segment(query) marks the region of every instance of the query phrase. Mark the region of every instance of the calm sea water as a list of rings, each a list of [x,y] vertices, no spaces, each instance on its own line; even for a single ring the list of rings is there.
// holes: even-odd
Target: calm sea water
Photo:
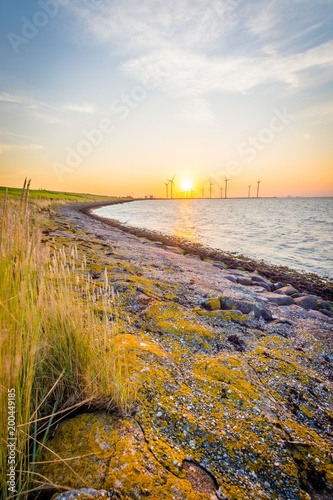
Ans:
[[[262,199],[257,199],[147,200],[115,205],[94,210],[96,214],[133,226],[156,231],[170,235],[177,235],[213,248],[239,254],[271,264],[288,266],[290,268],[315,273],[323,277],[333,278],[333,240],[332,236],[333,216],[333,198],[290,198]]]

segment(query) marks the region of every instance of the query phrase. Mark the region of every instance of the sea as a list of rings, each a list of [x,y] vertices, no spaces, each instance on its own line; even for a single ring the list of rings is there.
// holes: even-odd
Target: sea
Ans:
[[[207,247],[230,253],[236,256],[243,256],[272,265],[281,265],[299,271],[316,274],[325,279],[333,279],[333,198],[287,198],[213,199],[174,199],[162,200],[152,199],[136,201],[99,208],[94,211],[97,215],[119,221],[123,224],[183,238],[191,242],[200,243]]]

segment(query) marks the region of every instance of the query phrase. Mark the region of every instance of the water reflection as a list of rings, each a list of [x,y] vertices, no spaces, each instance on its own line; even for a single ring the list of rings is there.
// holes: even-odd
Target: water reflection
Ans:
[[[177,216],[173,218],[174,227],[172,229],[172,234],[176,235],[176,236],[192,240],[197,240],[198,236],[196,220],[196,216],[194,204],[193,205],[192,200],[180,200],[178,207],[178,212]]]

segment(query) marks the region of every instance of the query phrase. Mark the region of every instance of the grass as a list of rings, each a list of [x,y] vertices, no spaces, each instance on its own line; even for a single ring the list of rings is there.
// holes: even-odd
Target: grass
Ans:
[[[29,189],[29,199],[33,201],[38,200],[53,200],[57,201],[61,200],[77,202],[88,202],[111,201],[119,198],[99,195],[95,195],[84,193],[77,193],[63,192],[53,191],[41,189],[37,190],[33,190]],[[22,193],[22,188],[16,188],[6,187],[0,186],[0,197],[4,197],[6,192],[9,199],[17,199],[21,197]]]
[[[52,253],[48,247],[41,244],[40,226],[47,210],[44,206],[28,204],[29,186],[26,182],[19,201],[16,196],[12,201],[5,192],[0,209],[1,220],[0,233],[0,362],[2,368],[0,389],[1,439],[1,470],[5,472],[0,476],[2,498],[27,498],[27,490],[44,488],[49,482],[35,474],[34,467],[51,426],[72,408],[85,404],[94,409],[117,410],[124,414],[128,412],[135,398],[127,381],[127,364],[123,353],[112,348],[112,337],[117,334],[116,301],[105,274],[104,284],[96,293],[92,293],[91,279],[82,263],[78,261],[75,246],[68,255],[63,248]],[[15,390],[15,441],[10,439],[7,417],[8,413],[8,390]],[[15,442],[15,487],[16,493],[8,489],[9,456],[7,445]]]

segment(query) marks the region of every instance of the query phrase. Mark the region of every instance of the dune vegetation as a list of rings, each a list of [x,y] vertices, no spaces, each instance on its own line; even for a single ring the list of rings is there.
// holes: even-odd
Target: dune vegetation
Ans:
[[[70,250],[42,243],[42,233],[45,222],[55,216],[54,204],[64,201],[99,201],[99,197],[71,196],[61,192],[56,196],[34,196],[29,200],[29,183],[25,183],[19,198],[13,189],[4,191],[0,211],[1,218],[0,233],[0,331],[1,397],[0,401],[1,427],[1,482],[2,498],[25,497],[38,483],[45,484],[48,480],[35,473],[35,464],[47,438],[53,421],[83,405],[87,408],[97,409],[115,409],[124,414],[129,410],[133,397],[127,385],[126,362],[121,351],[110,348],[109,337],[117,333],[117,312],[116,299],[106,277],[104,285],[97,290],[93,289],[91,277],[84,264],[77,262],[75,245]],[[8,489],[10,475],[8,444],[15,445],[15,488]],[[13,426],[13,418],[8,422],[9,413],[16,419]]]

